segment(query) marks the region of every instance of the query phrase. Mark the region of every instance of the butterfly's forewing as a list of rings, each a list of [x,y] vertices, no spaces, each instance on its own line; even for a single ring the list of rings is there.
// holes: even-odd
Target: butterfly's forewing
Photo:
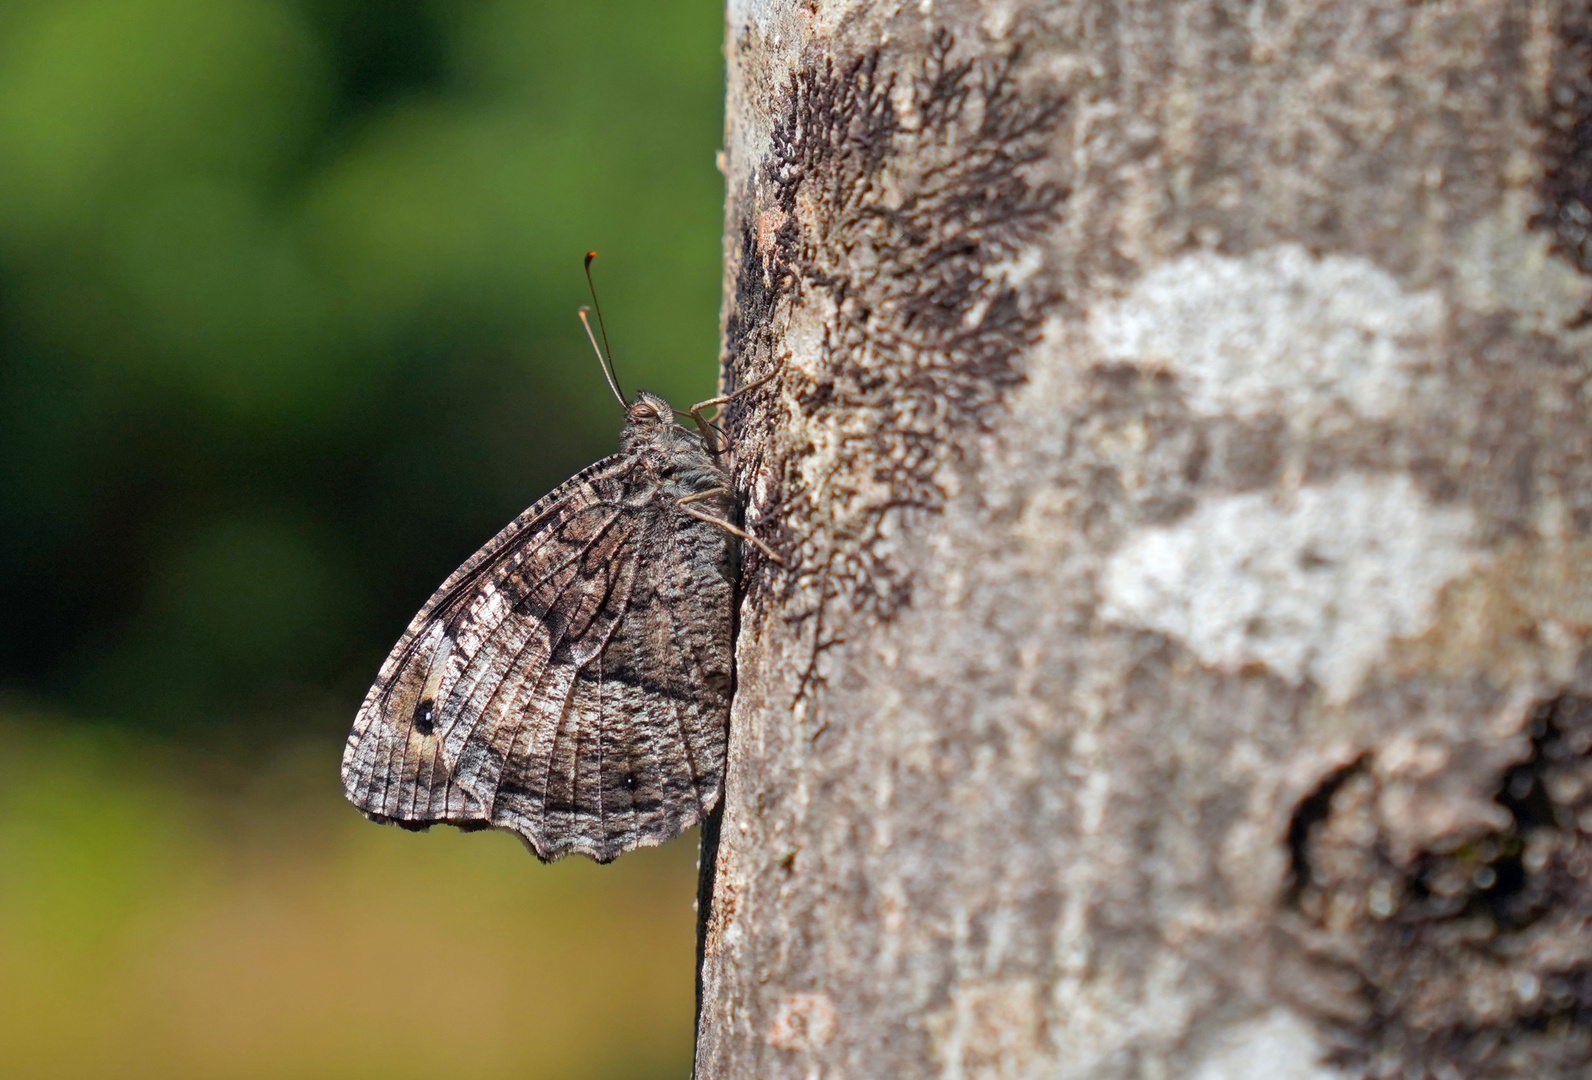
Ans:
[[[697,821],[719,798],[730,690],[730,537],[722,528],[686,515],[635,455],[620,454],[589,467],[522,514],[452,575],[422,609],[388,658],[355,721],[343,762],[344,792],[368,817],[420,827],[434,822],[513,829],[545,860],[576,850],[604,862],[633,847],[663,842]]]

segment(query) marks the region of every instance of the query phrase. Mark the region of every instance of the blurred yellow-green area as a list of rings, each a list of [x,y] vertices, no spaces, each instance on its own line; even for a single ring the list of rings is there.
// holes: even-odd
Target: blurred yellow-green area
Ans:
[[[691,838],[602,867],[571,859],[545,868],[504,834],[406,833],[365,823],[338,794],[340,740],[383,655],[435,584],[504,522],[568,474],[612,449],[620,420],[573,314],[586,299],[580,258],[592,248],[621,381],[680,401],[708,396],[714,387],[721,222],[722,6],[702,0],[0,0],[0,739],[0,1074],[9,1077],[643,1077],[685,1075],[691,1051],[694,849]]]

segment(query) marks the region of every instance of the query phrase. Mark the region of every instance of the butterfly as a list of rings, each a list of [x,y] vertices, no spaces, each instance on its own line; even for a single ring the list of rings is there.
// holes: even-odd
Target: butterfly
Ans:
[[[604,864],[635,847],[661,844],[696,823],[717,804],[722,785],[732,684],[733,560],[737,538],[748,540],[777,562],[774,551],[729,521],[734,509],[720,436],[703,413],[763,384],[767,378],[690,409],[696,432],[680,424],[667,400],[643,390],[627,403],[582,310],[581,317],[611,388],[625,410],[619,452],[584,469],[521,514],[453,573],[421,608],[388,656],[357,714],[341,763],[344,794],[367,818],[419,829],[435,823],[512,830],[545,862],[576,851]]]

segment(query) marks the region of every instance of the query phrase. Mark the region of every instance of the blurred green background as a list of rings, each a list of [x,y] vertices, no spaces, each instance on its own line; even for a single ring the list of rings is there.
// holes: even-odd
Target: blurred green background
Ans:
[[[620,420],[573,314],[586,295],[579,261],[591,247],[622,382],[682,401],[710,395],[715,375],[722,185],[713,165],[722,120],[722,5],[600,0],[0,0],[0,736],[0,1055],[6,1077],[638,1077],[686,1075],[690,1058],[695,844],[689,838],[602,869],[576,859],[543,868],[504,834],[409,834],[364,823],[336,790],[341,738],[383,655],[431,588],[502,524],[559,480],[613,448]]]

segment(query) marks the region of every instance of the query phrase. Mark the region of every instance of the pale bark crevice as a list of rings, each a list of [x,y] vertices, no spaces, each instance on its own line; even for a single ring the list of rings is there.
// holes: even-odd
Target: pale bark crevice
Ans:
[[[785,569],[748,554],[726,800],[707,880],[697,1073],[702,1076],[1122,1077],[1581,1076],[1592,1035],[1592,468],[1586,259],[1592,88],[1577,72],[1586,19],[1551,3],[836,4],[768,2],[730,5],[725,331],[727,384],[780,374],[729,416],[746,523],[785,557]]]

